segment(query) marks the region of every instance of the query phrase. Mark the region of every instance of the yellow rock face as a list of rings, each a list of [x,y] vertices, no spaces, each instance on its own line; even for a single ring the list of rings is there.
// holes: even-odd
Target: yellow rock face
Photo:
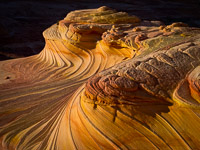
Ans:
[[[82,23],[92,23],[109,24],[118,24],[135,23],[139,23],[140,21],[140,19],[138,17],[134,16],[130,16],[125,12],[118,12],[115,10],[109,8],[105,6],[103,6],[97,9],[79,10],[71,12],[66,16],[64,20],[68,21],[72,21]]]
[[[141,21],[137,16],[130,16],[126,13],[116,11],[104,6],[97,9],[72,11],[66,17],[43,32],[46,44],[42,52],[34,56],[0,62],[0,139],[1,143],[0,150],[17,149],[21,150],[36,149],[46,150],[57,149],[61,150],[88,149],[168,149],[198,149],[200,145],[200,104],[200,30],[196,28],[191,28],[181,22],[166,26],[157,21]]]

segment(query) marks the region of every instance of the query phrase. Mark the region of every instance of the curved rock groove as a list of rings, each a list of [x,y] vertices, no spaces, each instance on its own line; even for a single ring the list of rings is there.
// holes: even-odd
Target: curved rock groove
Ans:
[[[40,54],[28,57],[0,62],[0,142],[0,149],[5,150],[62,150],[85,149],[174,149],[198,149],[200,145],[200,71],[200,28],[192,28],[181,22],[166,25],[158,21],[148,21],[142,20],[135,16],[130,16],[124,12],[120,12],[104,6],[97,9],[71,11],[66,17],[43,32],[46,44],[44,48]]]

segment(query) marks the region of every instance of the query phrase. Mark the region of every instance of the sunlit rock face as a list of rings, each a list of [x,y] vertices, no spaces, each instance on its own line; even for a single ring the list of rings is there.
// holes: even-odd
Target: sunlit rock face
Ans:
[[[126,13],[117,11],[104,6],[97,9],[71,11],[66,17],[43,32],[46,44],[41,53],[30,57],[0,62],[0,133],[1,149],[27,149],[54,149],[65,150],[76,149],[198,149],[200,145],[200,121],[199,117],[200,109],[200,32],[199,28],[192,28],[181,22],[172,24],[167,26],[158,21],[144,21],[135,16],[130,16]]]
[[[141,35],[141,37],[144,37],[141,43],[144,47],[140,49],[141,53],[138,57],[135,58],[114,66],[107,70],[101,72],[96,75],[89,80],[86,86],[86,94],[90,98],[96,103],[102,103],[114,105],[121,104],[132,104],[134,105],[148,103],[163,103],[162,99],[167,102],[171,100],[171,102],[175,101],[179,101],[179,96],[182,97],[183,96],[175,92],[178,88],[182,88],[182,83],[191,85],[183,85],[189,88],[198,90],[198,68],[200,60],[200,51],[198,42],[199,40],[199,31],[194,30],[186,28],[178,29],[174,29],[172,32],[169,25],[166,29],[170,29],[166,36],[163,36],[163,32],[158,29],[154,28],[153,33],[148,31],[146,28]],[[194,96],[193,98],[191,97],[192,102],[186,97],[184,102],[192,105],[194,101],[195,105],[199,105],[199,97]],[[185,91],[181,90],[182,92],[186,92],[186,88]],[[137,42],[136,37],[134,41]],[[152,43],[155,45],[148,45]],[[184,101],[180,98],[181,102]],[[183,38],[179,36],[184,36]],[[193,71],[195,75],[194,78]],[[186,35],[189,37],[185,37]]]

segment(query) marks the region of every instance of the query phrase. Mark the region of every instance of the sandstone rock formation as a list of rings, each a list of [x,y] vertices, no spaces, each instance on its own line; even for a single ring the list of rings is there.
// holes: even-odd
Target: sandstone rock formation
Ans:
[[[99,1],[85,0],[46,0],[22,0],[18,1],[10,0],[2,0],[0,3],[0,16],[1,20],[0,25],[0,61],[13,58],[25,57],[37,54],[43,49],[45,43],[42,34],[42,32],[52,24],[65,17],[66,14],[73,10],[87,9],[92,8],[97,8],[105,4],[118,10],[127,12],[130,14],[138,16],[143,19],[148,20],[160,20],[168,24],[175,22],[183,22],[196,27],[200,26],[200,6],[198,0],[144,0],[140,1],[126,0],[121,0],[111,1],[103,0]]]
[[[43,32],[46,43],[45,47],[40,54],[29,57],[0,62],[0,133],[1,149],[60,149],[165,149],[198,149],[200,145],[200,118],[199,120],[200,110],[199,104],[200,100],[200,28],[192,28],[181,22],[166,26],[158,21],[143,21],[135,16],[130,16],[126,13],[116,11],[104,6],[97,9],[81,10],[70,12],[66,17]]]

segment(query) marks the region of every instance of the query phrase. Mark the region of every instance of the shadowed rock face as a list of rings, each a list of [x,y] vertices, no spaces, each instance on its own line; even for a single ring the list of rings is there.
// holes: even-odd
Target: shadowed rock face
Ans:
[[[144,21],[135,16],[131,16],[123,12],[119,12],[104,6],[97,9],[78,10],[69,13],[66,17],[43,32],[46,43],[44,48],[40,54],[29,57],[0,62],[0,133],[1,149],[68,149],[186,149],[199,149],[200,121],[199,117],[200,113],[200,43],[200,28],[192,28],[180,22],[166,26],[158,21]]]

